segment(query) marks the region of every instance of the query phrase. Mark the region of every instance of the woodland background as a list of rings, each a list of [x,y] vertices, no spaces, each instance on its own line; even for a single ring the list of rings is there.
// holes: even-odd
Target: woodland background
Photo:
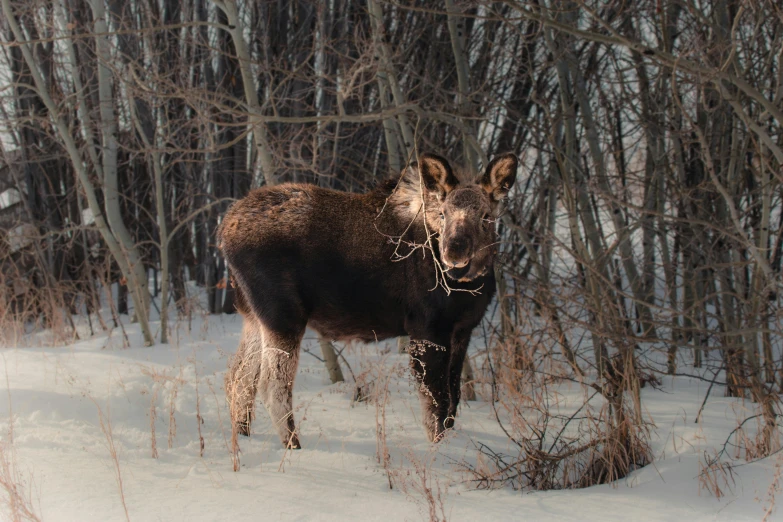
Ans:
[[[474,353],[465,386],[485,386],[514,419],[507,432],[521,450],[515,461],[486,450],[496,465],[481,480],[542,488],[587,485],[614,479],[650,460],[639,388],[665,374],[690,374],[755,403],[757,431],[742,443],[749,459],[764,457],[780,449],[778,423],[783,358],[780,315],[783,238],[783,8],[774,0],[570,1],[495,2],[359,1],[0,0],[0,318],[6,342],[37,327],[48,327],[67,343],[79,336],[73,322],[84,317],[91,331],[117,328],[129,312],[140,324],[146,344],[167,343],[169,320],[190,318],[198,304],[189,288],[203,287],[209,314],[233,313],[233,295],[214,234],[224,209],[255,187],[295,180],[347,191],[363,191],[398,172],[420,152],[430,151],[477,170],[498,152],[517,152],[523,165],[499,225],[502,241],[498,300],[486,346]],[[537,402],[535,421],[521,411],[547,382],[578,381],[602,401],[586,432],[548,446],[545,427],[582,420],[554,418]],[[161,318],[156,332],[149,319],[153,309]],[[111,308],[111,320],[95,312],[103,306]]]

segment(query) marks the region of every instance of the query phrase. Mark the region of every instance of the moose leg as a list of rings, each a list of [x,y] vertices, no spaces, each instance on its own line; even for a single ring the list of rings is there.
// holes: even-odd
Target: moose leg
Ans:
[[[453,427],[457,412],[457,408],[461,397],[461,375],[470,337],[469,331],[467,335],[459,335],[455,334],[452,338],[452,342],[449,365],[449,393],[450,399],[448,411],[445,424],[446,429]]]
[[[254,416],[255,399],[262,360],[263,342],[262,330],[257,320],[249,316],[245,316],[241,340],[238,350],[232,359],[230,368],[225,378],[225,390],[230,413],[233,430],[240,434],[249,435],[249,429]]]
[[[423,340],[411,339],[408,349],[411,358],[410,363],[412,371],[417,383],[422,412],[422,420],[428,436],[431,441],[436,442],[442,438],[449,407],[449,390],[448,377],[449,351],[446,346]]]
[[[304,331],[304,327],[297,333],[280,333],[268,329],[264,329],[264,347],[258,385],[258,391],[284,446],[291,449],[301,449],[295,427],[292,404],[292,392],[299,359],[299,348]]]

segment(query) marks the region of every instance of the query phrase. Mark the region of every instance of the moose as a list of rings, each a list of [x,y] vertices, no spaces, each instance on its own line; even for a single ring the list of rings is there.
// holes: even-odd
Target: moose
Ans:
[[[493,265],[499,239],[495,227],[501,203],[514,183],[519,160],[512,153],[495,157],[481,174],[453,169],[447,160],[434,154],[422,154],[396,177],[363,194],[347,193],[306,184],[289,183],[255,189],[228,209],[218,231],[219,245],[232,272],[236,305],[244,320],[240,345],[230,364],[225,385],[234,434],[248,435],[254,415],[255,396],[259,394],[286,449],[301,448],[292,412],[292,392],[299,359],[299,347],[307,326],[329,339],[368,342],[409,335],[410,366],[418,388],[424,427],[430,441],[437,442],[453,424],[460,398],[460,377],[471,334],[483,317],[496,289]]]

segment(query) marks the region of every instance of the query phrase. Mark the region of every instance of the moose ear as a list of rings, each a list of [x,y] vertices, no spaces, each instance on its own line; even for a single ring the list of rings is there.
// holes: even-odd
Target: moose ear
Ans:
[[[447,160],[437,155],[427,153],[419,156],[419,170],[424,185],[428,191],[436,192],[440,198],[451,192],[457,186],[459,182]]]
[[[517,175],[518,159],[516,155],[512,153],[508,153],[496,157],[489,163],[484,174],[480,176],[477,182],[490,196],[495,202],[499,201],[505,197],[514,183]]]

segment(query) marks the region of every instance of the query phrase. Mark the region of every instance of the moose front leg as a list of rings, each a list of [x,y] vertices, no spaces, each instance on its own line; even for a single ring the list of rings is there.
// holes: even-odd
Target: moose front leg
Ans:
[[[448,375],[449,383],[448,382],[450,400],[446,420],[445,427],[449,428],[453,427],[461,395],[461,376],[470,338],[470,332],[464,333],[456,333],[452,338]]]
[[[430,341],[412,339],[409,344],[408,351],[411,357],[410,365],[417,384],[422,413],[422,420],[429,439],[434,442],[440,440],[445,429],[450,404],[449,381],[449,351],[447,347]]]

